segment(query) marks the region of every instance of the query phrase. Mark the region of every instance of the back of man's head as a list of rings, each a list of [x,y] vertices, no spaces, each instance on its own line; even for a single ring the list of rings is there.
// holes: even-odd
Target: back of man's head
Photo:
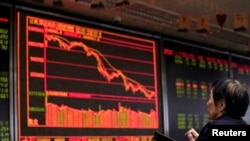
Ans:
[[[226,114],[236,117],[243,117],[245,114],[247,110],[249,103],[249,96],[248,89],[246,85],[237,80],[232,79],[228,78],[230,79],[219,80],[215,82],[212,84],[213,96],[215,102],[219,101],[220,100],[224,100],[225,102],[225,108]]]

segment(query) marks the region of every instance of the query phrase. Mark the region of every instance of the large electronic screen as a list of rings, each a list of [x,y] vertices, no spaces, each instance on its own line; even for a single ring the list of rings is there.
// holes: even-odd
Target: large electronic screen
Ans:
[[[23,11],[18,13],[18,67],[18,122],[19,140],[26,140],[83,141],[151,141],[153,134],[155,130],[160,130],[161,125],[158,89],[157,78],[157,65],[156,52],[157,44],[156,40],[133,35],[104,30],[86,26],[76,23],[67,22],[46,16],[36,16]]]
[[[170,40],[166,39],[164,42],[164,55],[165,63],[164,74],[166,82],[166,92],[163,93],[167,96],[168,116],[168,132],[169,136],[177,140],[182,141],[188,140],[184,135],[186,131],[192,128],[196,129],[199,133],[200,130],[208,121],[206,104],[209,96],[209,90],[211,83],[218,79],[223,78],[227,78],[229,73],[229,58],[228,53],[220,52],[216,50],[208,49],[200,47],[198,45],[179,42],[175,40]]]
[[[0,114],[0,140],[3,141],[9,141],[10,139],[10,129],[9,125],[10,119],[9,121],[10,115],[9,117],[10,111],[10,107],[9,102],[10,104],[9,95],[9,63],[10,57],[9,59],[10,54],[9,50],[10,50],[9,44],[10,38],[9,39],[10,29],[10,14],[11,10],[10,7],[4,6],[5,5],[0,5],[1,10],[5,12],[0,12],[0,105],[1,109]]]
[[[232,72],[233,78],[234,78],[241,81],[247,85],[249,90],[249,94],[250,92],[250,57],[245,56],[237,54],[232,54],[232,62],[231,64],[232,68]],[[243,117],[250,125],[250,107],[248,107],[248,109],[244,117]]]

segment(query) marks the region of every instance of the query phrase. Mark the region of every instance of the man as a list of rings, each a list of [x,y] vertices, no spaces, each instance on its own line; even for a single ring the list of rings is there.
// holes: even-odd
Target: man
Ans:
[[[209,131],[209,126],[214,125],[245,125],[247,124],[242,118],[245,114],[247,110],[249,103],[249,95],[247,87],[245,85],[238,81],[233,79],[227,79],[223,80],[219,80],[214,82],[211,87],[209,99],[207,103],[208,115],[208,117],[211,121],[206,124],[198,134],[193,128],[186,132],[185,135],[188,137],[189,141],[204,141],[208,140],[210,132]]]

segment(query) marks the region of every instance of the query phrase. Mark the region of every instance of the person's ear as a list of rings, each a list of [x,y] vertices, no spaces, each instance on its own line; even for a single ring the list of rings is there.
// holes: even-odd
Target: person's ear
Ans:
[[[226,107],[225,101],[224,100],[220,100],[219,103],[219,107],[218,107],[220,111],[224,111]]]

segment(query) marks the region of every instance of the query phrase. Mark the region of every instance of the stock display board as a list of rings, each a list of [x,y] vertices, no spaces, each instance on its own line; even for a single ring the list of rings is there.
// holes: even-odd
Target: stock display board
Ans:
[[[195,128],[198,132],[208,121],[206,105],[209,95],[209,87],[215,80],[228,77],[229,71],[229,58],[228,53],[221,52],[214,50],[210,50],[196,46],[192,44],[183,43],[166,39],[164,42],[164,50],[166,83],[166,92],[163,94],[167,95],[169,127],[169,135],[175,139],[184,141],[188,138],[184,136],[185,132],[191,128]]]
[[[250,91],[250,57],[247,57],[242,55],[232,54],[232,61],[231,65],[232,63],[232,72],[233,78],[234,78],[241,81],[247,85],[249,89],[249,93]],[[246,114],[245,115],[244,119],[250,124],[250,107],[248,107],[248,110]]]
[[[19,12],[18,15],[18,64],[18,111],[19,119],[18,128],[19,140],[88,141],[151,141],[153,132],[161,128],[160,112],[158,92],[156,60],[156,52],[157,42],[153,40],[119,33],[92,28],[48,18],[49,17],[31,15],[26,12]]]
[[[10,140],[9,125],[9,116],[10,112],[9,101],[9,52],[9,37],[10,31],[10,16],[11,8],[6,6],[0,5],[1,10],[6,12],[1,12],[0,15],[0,105],[1,109],[0,116],[0,140],[3,141],[8,141]]]

